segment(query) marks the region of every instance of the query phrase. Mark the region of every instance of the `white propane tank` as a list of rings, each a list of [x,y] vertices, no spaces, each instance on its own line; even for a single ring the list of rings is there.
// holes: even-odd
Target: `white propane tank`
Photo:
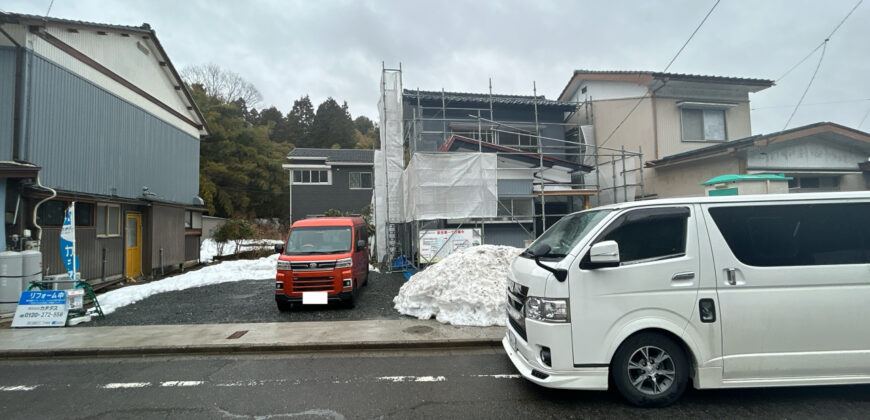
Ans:
[[[42,255],[41,251],[35,250],[26,250],[20,253],[22,257],[22,275],[23,279],[22,283],[22,287],[25,291],[29,286],[31,282],[35,282],[42,281],[43,278],[42,273]]]
[[[13,251],[4,251],[0,253],[0,313],[14,313],[22,291],[22,270],[23,266],[21,253]]]

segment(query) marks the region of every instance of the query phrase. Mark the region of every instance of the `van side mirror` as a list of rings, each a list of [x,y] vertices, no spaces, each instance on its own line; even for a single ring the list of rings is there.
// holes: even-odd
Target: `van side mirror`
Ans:
[[[284,248],[284,244],[275,244],[274,247],[275,252],[279,253],[279,254],[283,253]]]
[[[620,262],[619,246],[616,241],[609,240],[597,243],[592,246],[589,252],[588,257],[580,267],[584,269],[591,269],[611,267],[618,267]]]
[[[364,249],[366,245],[366,241],[364,240],[358,240],[356,246],[356,251],[360,251]]]

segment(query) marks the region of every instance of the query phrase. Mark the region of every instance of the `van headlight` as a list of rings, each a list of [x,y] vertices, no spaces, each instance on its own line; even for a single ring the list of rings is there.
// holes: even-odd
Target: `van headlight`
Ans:
[[[351,267],[352,265],[352,259],[350,258],[343,258],[345,259],[340,259],[336,261],[335,269],[336,268],[344,268]]]
[[[557,299],[534,297],[527,297],[524,307],[525,317],[529,319],[546,322],[563,323],[570,322],[569,303],[569,299]]]
[[[289,261],[278,260],[277,265],[277,270],[291,270],[292,268],[291,262]]]

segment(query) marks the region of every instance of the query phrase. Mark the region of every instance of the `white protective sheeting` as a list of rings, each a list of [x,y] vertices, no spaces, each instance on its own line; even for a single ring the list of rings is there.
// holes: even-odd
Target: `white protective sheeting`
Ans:
[[[375,247],[377,260],[381,261],[387,254],[388,247],[387,238],[387,183],[385,167],[384,153],[380,150],[374,150],[374,183],[373,204],[376,231],[375,242]]]
[[[497,182],[498,174],[496,154],[487,153],[451,153],[429,154],[419,152],[414,154],[402,177],[402,187],[405,197],[403,221],[468,218],[473,217],[493,217],[497,216],[498,200]]]
[[[381,84],[381,96],[379,102],[381,150],[385,153],[384,157],[388,196],[387,210],[390,223],[400,223],[402,218],[402,201],[400,179],[404,169],[403,130],[402,97],[403,93],[402,88],[401,72],[393,70],[383,70]]]

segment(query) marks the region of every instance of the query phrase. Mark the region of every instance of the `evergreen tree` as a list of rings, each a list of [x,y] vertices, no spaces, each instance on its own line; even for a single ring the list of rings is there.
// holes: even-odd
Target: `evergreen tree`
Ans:
[[[296,145],[300,145],[310,144],[310,138],[315,116],[313,106],[307,94],[299,99],[295,100],[292,108],[286,118],[289,141]]]
[[[353,148],[355,144],[354,130],[354,126],[346,103],[340,105],[332,98],[330,97],[319,105],[315,114],[310,141],[311,145],[305,147],[338,148]]]

